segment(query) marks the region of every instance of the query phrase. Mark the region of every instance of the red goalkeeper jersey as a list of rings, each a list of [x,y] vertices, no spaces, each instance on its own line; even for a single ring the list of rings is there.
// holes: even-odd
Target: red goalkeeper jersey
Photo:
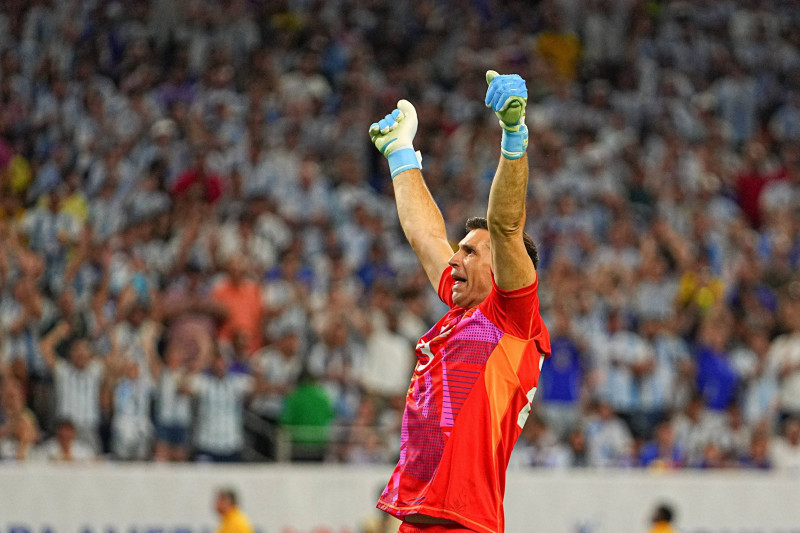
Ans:
[[[513,291],[500,290],[495,283],[489,295],[478,307],[466,309],[455,306],[452,301],[453,280],[449,266],[441,276],[438,295],[451,309],[429,332],[420,338],[416,348],[417,363],[407,395],[402,427],[400,459],[376,506],[398,518],[419,513],[454,521],[478,532],[495,533],[504,531],[503,501],[506,471],[510,455],[528,415],[543,361],[550,353],[549,335],[540,315],[537,293],[538,279],[531,286]]]

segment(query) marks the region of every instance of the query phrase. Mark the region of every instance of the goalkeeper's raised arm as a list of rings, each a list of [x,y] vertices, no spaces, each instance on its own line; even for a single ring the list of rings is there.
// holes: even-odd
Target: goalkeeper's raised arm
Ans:
[[[498,287],[505,290],[514,290],[531,285],[537,278],[534,264],[535,248],[529,237],[524,236],[526,196],[528,175],[528,162],[526,152],[528,141],[528,131],[524,121],[527,102],[527,91],[525,82],[519,75],[501,75],[491,70],[486,73],[488,88],[484,104],[493,110],[497,116],[502,129],[501,156],[491,187],[487,215],[494,280]]]
[[[399,219],[405,235],[417,255],[432,285],[435,290],[454,250],[449,245],[443,217],[424,181],[421,172],[421,159],[412,144],[417,128],[417,117],[415,107],[407,100],[400,100],[395,110],[380,121],[371,125],[369,131],[372,141],[381,153],[387,158],[392,176]]]

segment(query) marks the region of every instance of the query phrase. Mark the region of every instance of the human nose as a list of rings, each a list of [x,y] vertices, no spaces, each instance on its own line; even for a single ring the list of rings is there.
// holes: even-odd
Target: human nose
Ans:
[[[457,267],[460,263],[460,251],[456,251],[451,257],[448,262],[448,264],[452,267]]]

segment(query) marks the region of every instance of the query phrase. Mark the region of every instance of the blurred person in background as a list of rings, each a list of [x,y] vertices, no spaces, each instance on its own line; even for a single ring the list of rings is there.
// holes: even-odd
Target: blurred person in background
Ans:
[[[70,419],[75,426],[79,438],[91,445],[96,454],[102,451],[99,429],[104,413],[108,412],[110,405],[102,403],[101,394],[104,379],[118,371],[120,361],[118,353],[112,352],[102,359],[95,354],[88,339],[84,337],[69,338],[73,329],[68,323],[61,321],[41,340],[41,351],[54,377],[54,381],[57,417]],[[67,360],[57,355],[56,350],[62,343],[66,343]]]
[[[365,357],[363,344],[351,319],[358,313],[354,311],[349,315],[340,315],[333,311],[327,310],[323,314],[320,338],[310,349],[307,355],[307,368],[319,383],[327,391],[338,417],[348,421],[354,417],[362,394],[362,386],[360,379]]]
[[[649,533],[677,533],[677,530],[673,527],[674,513],[673,507],[667,504],[659,504],[653,513],[651,520],[652,526],[649,530]]]
[[[770,459],[776,469],[783,470],[791,472],[795,476],[800,475],[800,418],[789,418],[784,421],[783,434],[772,442],[771,451]]]
[[[286,325],[283,330],[278,332],[277,337],[273,343],[253,355],[253,373],[262,383],[262,390],[255,394],[248,408],[268,424],[269,431],[265,436],[259,432],[256,437],[255,447],[267,457],[275,458],[277,451],[275,447],[275,432],[283,412],[286,398],[297,385],[303,368],[304,355],[301,351],[301,331]]]
[[[254,531],[250,521],[239,507],[238,493],[234,490],[229,488],[224,488],[217,491],[216,495],[214,508],[220,517],[220,523],[215,533],[253,533]]]
[[[653,373],[655,366],[655,355],[651,347],[641,336],[626,325],[626,318],[621,309],[610,309],[607,320],[607,336],[594,339],[596,341],[593,347],[595,363],[600,373],[599,392],[614,410],[628,425],[635,439],[648,438],[656,421],[652,420],[643,401],[644,386],[648,377]]]
[[[762,430],[753,432],[748,452],[738,458],[739,466],[748,469],[770,470],[773,466],[771,459],[770,450],[771,440],[768,432]]]
[[[551,357],[543,364],[541,382],[537,401],[549,426],[560,439],[566,437],[570,429],[578,423],[581,412],[582,395],[585,394],[584,385],[588,363],[583,344],[572,332],[572,322],[567,310],[560,308],[555,312],[551,334]]]
[[[764,424],[771,426],[777,415],[779,404],[779,382],[775,363],[771,358],[769,333],[765,328],[757,327],[750,327],[744,333],[744,343],[731,351],[731,358],[741,381],[741,387],[740,391],[742,415],[745,423],[749,426]]]
[[[243,414],[245,402],[255,390],[255,383],[251,375],[230,373],[227,367],[227,362],[216,345],[211,345],[206,348],[214,351],[210,358],[209,371],[186,376],[181,386],[181,392],[192,396],[197,403],[193,439],[195,460],[215,462],[242,462],[244,445]]]
[[[623,420],[616,415],[612,407],[607,401],[600,399],[595,404],[592,413],[589,417],[585,431],[588,451],[589,464],[594,467],[626,467],[632,465],[634,449],[634,441],[630,430]]]
[[[675,432],[671,420],[667,419],[660,422],[655,430],[654,438],[650,441],[645,443],[639,452],[639,462],[640,466],[666,470],[682,468],[685,464],[685,456],[683,450],[676,444],[675,437]]]
[[[227,317],[220,326],[219,339],[230,342],[237,331],[243,332],[248,338],[247,350],[251,353],[262,347],[263,342],[262,327],[262,322],[265,310],[263,305],[260,285],[250,277],[249,261],[246,256],[239,254],[232,257],[226,262],[226,276],[212,289],[212,298],[226,310]]]
[[[550,468],[559,466],[557,451],[558,438],[556,433],[550,429],[545,419],[538,413],[533,413],[526,422],[509,459],[509,469],[527,467],[546,467]]]
[[[725,308],[718,305],[705,317],[700,326],[699,337],[699,342],[694,355],[697,366],[696,384],[698,392],[702,395],[711,414],[722,419],[726,410],[735,400],[735,395],[739,379],[732,362],[729,350],[729,344],[732,333],[732,318],[730,314]]]
[[[333,404],[325,388],[321,386],[313,374],[304,367],[298,378],[298,385],[286,397],[280,419],[280,425],[288,431],[291,447],[291,460],[296,461],[304,461],[320,462],[326,459],[331,432],[331,427],[335,414]]]
[[[404,396],[407,390],[408,379],[413,369],[413,344],[399,332],[399,309],[396,305],[395,297],[387,287],[375,287],[367,312],[369,319],[367,336],[365,340],[363,368],[360,379],[367,392],[386,402],[397,396]]]
[[[153,430],[151,419],[151,405],[153,390],[153,384],[148,365],[144,370],[137,361],[124,358],[120,365],[119,374],[106,377],[103,392],[111,397],[106,402],[111,405],[111,438],[110,445],[111,451],[116,458],[122,460],[143,460],[151,458]]]
[[[187,362],[183,356],[183,352],[176,346],[167,347],[163,362],[156,362],[152,370],[155,383],[154,399],[155,403],[154,417],[155,431],[154,460],[159,461],[185,461],[189,456],[190,441],[192,425],[192,411],[191,398],[181,393],[181,385],[187,373],[186,366]]]
[[[708,446],[713,445],[716,450],[720,450],[720,441],[724,438],[722,422],[719,417],[710,415],[703,397],[697,393],[688,403],[682,412],[677,414],[673,419],[676,443],[685,453],[687,466],[693,467],[699,466],[703,459],[703,455]]]
[[[777,373],[779,390],[779,412],[781,420],[800,417],[800,281],[794,280],[786,289],[781,297],[780,314],[781,322],[787,331],[774,339],[770,345],[770,363]]]
[[[56,422],[55,427],[55,435],[37,448],[37,456],[43,460],[55,462],[84,462],[96,459],[97,455],[90,445],[77,438],[77,432],[72,422],[67,419],[63,419]]]
[[[36,418],[32,411],[26,407],[23,389],[18,381],[10,377],[5,377],[0,388],[0,460],[9,461],[23,461],[29,459],[40,437],[40,432]]]

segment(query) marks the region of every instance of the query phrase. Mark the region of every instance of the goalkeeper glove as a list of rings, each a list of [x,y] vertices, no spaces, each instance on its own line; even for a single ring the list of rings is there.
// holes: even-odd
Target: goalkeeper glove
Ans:
[[[413,105],[406,100],[400,100],[397,104],[397,108],[381,120],[371,125],[369,129],[370,138],[378,150],[388,159],[392,179],[401,172],[414,168],[421,169],[421,156],[419,152],[414,150],[412,142],[416,133],[418,124],[416,111]]]
[[[494,110],[503,129],[501,148],[503,156],[509,159],[518,159],[524,155],[528,142],[528,131],[525,125],[525,113],[528,95],[525,80],[516,74],[506,75],[499,75],[496,71],[490,70],[486,73],[488,88],[484,104]]]

